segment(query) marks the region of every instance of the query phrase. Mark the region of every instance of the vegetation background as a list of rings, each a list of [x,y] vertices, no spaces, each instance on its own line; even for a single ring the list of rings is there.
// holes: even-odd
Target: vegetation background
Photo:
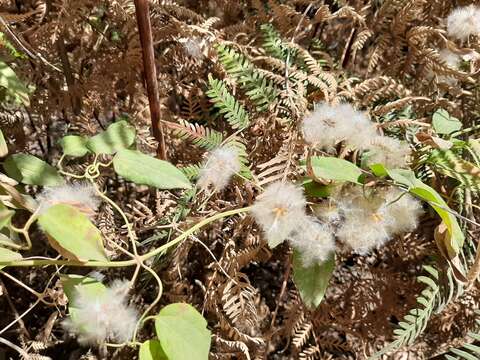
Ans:
[[[94,181],[126,214],[143,254],[165,243],[175,234],[216,213],[252,205],[259,187],[284,179],[298,179],[306,173],[300,161],[306,158],[310,146],[301,140],[300,122],[320,102],[349,102],[372,119],[386,135],[408,141],[412,150],[411,168],[418,178],[435,189],[455,212],[467,240],[454,259],[445,259],[433,235],[440,219],[428,209],[416,231],[404,235],[365,255],[339,250],[323,302],[315,310],[305,305],[291,276],[292,252],[287,242],[271,250],[251,216],[222,218],[186,239],[164,256],[149,263],[163,281],[163,295],[157,308],[176,302],[188,302],[203,314],[212,333],[210,359],[366,359],[387,346],[385,359],[443,359],[452,347],[464,350],[451,353],[452,358],[478,359],[479,349],[475,345],[480,294],[474,277],[468,285],[465,277],[478,269],[476,257],[480,146],[478,142],[480,43],[476,34],[463,39],[448,37],[445,20],[454,8],[476,2],[443,0],[190,0],[168,1],[153,0],[149,2],[159,108],[167,158],[193,180],[197,178],[207,153],[225,141],[234,142],[242,155],[242,173],[224,190],[209,194],[186,190],[159,190],[129,182],[107,168]],[[116,121],[125,119],[136,129],[136,148],[153,156],[160,154],[159,133],[152,133],[151,109],[144,80],[153,74],[144,66],[134,3],[129,0],[0,0],[0,80],[1,94],[0,125],[10,153],[29,153],[55,165],[63,153],[58,141],[67,134],[94,136]],[[67,267],[10,267],[1,271],[0,328],[16,322],[0,335],[24,351],[30,359],[135,359],[138,351],[131,347],[82,347],[60,326],[67,313],[67,300],[56,274],[71,272]],[[107,242],[110,259],[120,259],[124,255],[109,243],[128,244],[128,235],[123,220],[110,204],[103,202],[93,220]],[[131,298],[137,309],[144,309],[156,299],[156,285],[147,272],[139,277]],[[58,256],[38,229],[32,232],[33,249],[22,256]],[[64,170],[75,174],[86,170],[85,158],[64,161]],[[107,280],[132,276],[133,268],[101,270]],[[461,127],[447,132],[431,124],[435,114]],[[41,302],[11,277],[46,295],[53,306]],[[334,155],[360,164],[357,152],[343,153],[339,147]],[[6,358],[18,358],[20,353],[6,345],[0,352]],[[154,327],[147,324],[139,335],[142,340],[153,337]],[[24,191],[33,196],[41,190],[37,185],[26,185]],[[28,217],[19,212],[12,222],[22,225]],[[91,269],[76,269],[76,273],[87,275]],[[454,59],[445,57],[444,48],[453,53]]]

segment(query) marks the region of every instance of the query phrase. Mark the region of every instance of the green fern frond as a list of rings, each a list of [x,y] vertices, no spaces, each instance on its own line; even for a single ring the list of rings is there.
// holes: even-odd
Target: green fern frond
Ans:
[[[475,345],[470,343],[466,343],[460,348],[451,348],[449,352],[453,355],[446,354],[445,357],[448,360],[462,360],[460,359],[469,360],[478,360],[480,357],[480,346]],[[480,321],[478,318],[476,321],[476,328],[475,332],[469,332],[466,336],[476,342],[480,341],[480,331],[478,331],[480,328]],[[479,315],[479,311],[477,309],[476,314]]]
[[[269,23],[265,24],[261,24],[260,28],[263,34],[263,47],[267,54],[280,60],[285,61],[290,57],[290,64],[295,60],[296,54],[294,53],[294,49],[290,49],[286,43],[282,39],[279,32],[275,29],[273,25]]]
[[[411,345],[418,336],[423,332],[427,325],[429,319],[435,307],[437,295],[439,294],[439,286],[437,285],[438,277],[438,271],[431,266],[424,266],[424,270],[427,271],[429,276],[419,276],[418,281],[425,284],[426,287],[417,298],[417,302],[422,305],[422,307],[413,309],[404,317],[404,321],[399,323],[400,328],[393,331],[397,342],[398,341],[400,345]]]
[[[209,73],[208,77],[209,85],[209,89],[206,93],[210,98],[214,104],[215,107],[219,109],[220,114],[222,114],[231,126],[235,129],[242,129],[247,127],[250,123],[246,110],[228,91],[225,83],[221,80],[215,79]]]
[[[254,104],[257,108],[258,111],[264,111],[275,101],[277,94],[277,90],[272,81],[268,80],[263,74],[256,70],[252,63],[243,55],[238,53],[234,50],[222,44],[216,46],[220,62],[222,63],[226,70],[238,83],[242,89]]]
[[[199,177],[200,172],[201,168],[201,165],[197,164],[192,164],[194,165],[190,165],[183,167],[180,168],[180,169],[185,175],[189,180],[193,180]]]
[[[180,118],[179,123],[168,122],[164,122],[165,126],[171,129],[173,133],[173,135],[183,140],[188,140],[192,142],[195,146],[209,150],[213,149],[219,146],[223,140],[223,136],[220,132],[198,124],[193,124],[181,119]]]

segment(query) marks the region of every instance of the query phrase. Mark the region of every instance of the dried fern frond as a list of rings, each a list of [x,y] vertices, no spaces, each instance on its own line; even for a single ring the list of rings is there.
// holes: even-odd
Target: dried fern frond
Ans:
[[[234,278],[233,278],[226,283],[222,295],[222,307],[227,316],[233,324],[242,328],[246,329],[250,327],[255,327],[258,321],[257,311],[255,305],[256,289],[251,286],[248,278],[244,273],[237,272]]]
[[[170,128],[175,136],[183,140],[188,140],[198,147],[203,148],[209,150],[213,149],[219,146],[223,140],[223,136],[220,132],[198,124],[193,124],[179,118],[179,123],[167,122],[162,122],[169,130]]]

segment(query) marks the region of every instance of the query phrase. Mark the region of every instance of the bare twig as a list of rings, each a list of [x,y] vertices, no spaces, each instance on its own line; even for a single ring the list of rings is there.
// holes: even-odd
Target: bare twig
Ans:
[[[156,140],[158,141],[157,156],[162,159],[166,159],[166,149],[164,135],[160,119],[161,114],[160,110],[159,93],[156,72],[154,53],[153,42],[149,12],[148,0],[134,0],[135,7],[140,39],[142,49],[144,70],[144,74],[149,102],[150,109],[152,133]]]
[[[39,60],[53,69],[59,72],[63,72],[59,68],[48,61],[41,53],[30,48],[28,44],[18,36],[17,36],[2,16],[0,16],[0,23],[1,27],[7,32],[13,42],[15,42],[20,49],[30,58],[33,60]]]
[[[30,355],[28,353],[18,346],[9,341],[5,339],[0,337],[0,343],[2,343],[7,346],[13,349],[19,353],[22,357],[24,359],[31,359]]]

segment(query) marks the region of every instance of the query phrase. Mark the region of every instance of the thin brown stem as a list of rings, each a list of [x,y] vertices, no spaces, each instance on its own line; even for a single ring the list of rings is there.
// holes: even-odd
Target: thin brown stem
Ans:
[[[64,76],[66,81],[71,103],[73,113],[76,115],[79,115],[81,111],[81,101],[75,88],[75,79],[73,74],[65,45],[64,38],[64,34],[61,32],[56,43],[57,50],[61,61]]]
[[[151,120],[152,131],[153,135],[158,142],[157,155],[160,159],[166,159],[166,149],[163,129],[160,120],[161,114],[160,109],[159,94],[156,71],[154,54],[153,41],[149,12],[148,0],[134,0],[135,7],[143,58],[144,71],[147,93],[149,101]]]

